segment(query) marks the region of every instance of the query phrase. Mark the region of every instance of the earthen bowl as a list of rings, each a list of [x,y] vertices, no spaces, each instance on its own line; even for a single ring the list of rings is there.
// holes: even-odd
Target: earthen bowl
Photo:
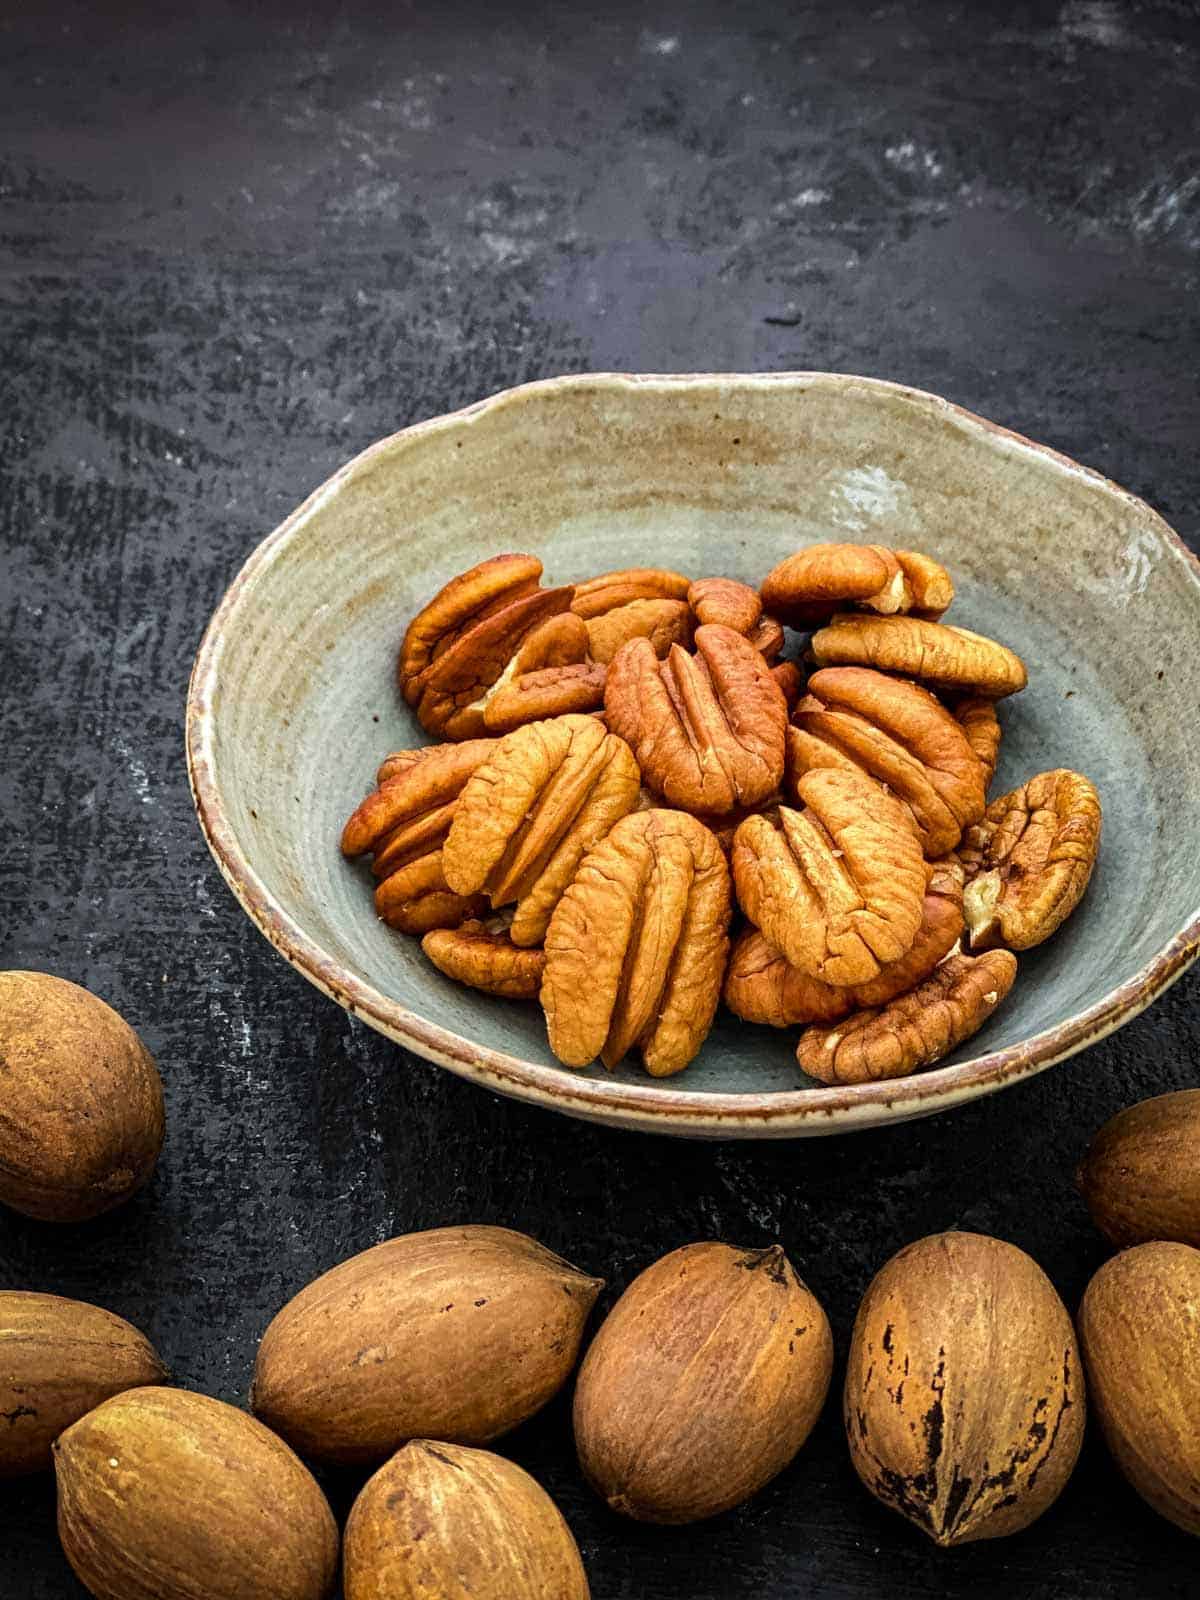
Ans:
[[[187,758],[199,820],[221,871],[243,907],[283,956],[321,990],[388,1037],[487,1088],[585,1118],[685,1135],[782,1137],[821,1134],[940,1112],[1043,1070],[1106,1035],[1143,1010],[1195,958],[1200,937],[1200,742],[1191,736],[1200,699],[1200,566],[1155,511],[1090,470],[927,393],[853,376],[814,373],[741,376],[575,376],[531,384],[403,431],[368,448],[313,493],[250,557],[212,618],[195,663],[187,709]],[[998,783],[1003,789],[1048,766],[1076,766],[1098,783],[1106,816],[1101,857],[1085,902],[1055,939],[1023,957],[1014,992],[984,1030],[937,1068],[907,1080],[827,1089],[799,1077],[792,1035],[721,1018],[693,1066],[673,1080],[652,1081],[632,1062],[614,1072],[564,1070],[549,1054],[539,1007],[495,1000],[454,985],[425,962],[418,943],[391,932],[374,918],[368,872],[340,858],[338,832],[387,751],[425,740],[395,691],[394,656],[407,619],[451,575],[503,549],[536,552],[554,583],[647,562],[755,582],[788,551],[829,537],[920,547],[947,563],[959,586],[951,620],[998,637],[1025,657],[1031,686],[1000,709],[1005,733]]]

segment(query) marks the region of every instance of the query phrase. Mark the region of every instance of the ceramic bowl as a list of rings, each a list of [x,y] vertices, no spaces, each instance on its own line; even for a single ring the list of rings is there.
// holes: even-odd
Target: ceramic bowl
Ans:
[[[744,376],[575,376],[531,384],[398,433],[368,448],[311,495],[250,557],[212,619],[196,660],[186,713],[189,770],[201,828],[234,895],[283,956],[314,984],[381,1033],[482,1086],[584,1118],[686,1135],[783,1137],[827,1133],[942,1111],[1049,1067],[1132,1019],[1196,957],[1200,924],[1200,565],[1149,506],[1078,464],[926,393],[856,376],[812,373]],[[1029,665],[1030,688],[1000,707],[1005,734],[996,793],[1049,766],[1078,767],[1098,784],[1106,813],[1101,856],[1085,901],[1055,939],[1023,957],[1014,991],[985,1028],[938,1068],[905,1080],[830,1089],[803,1080],[794,1062],[795,1033],[748,1026],[723,1013],[697,1060],[679,1077],[652,1081],[633,1062],[614,1072],[564,1070],[549,1053],[539,1007],[496,1000],[455,985],[373,915],[369,873],[339,856],[338,833],[388,750],[427,741],[395,692],[394,659],[407,619],[452,575],[501,550],[536,552],[553,583],[640,563],[757,581],[788,551],[828,537],[926,549],[950,567],[959,590],[950,619],[1012,645]]]

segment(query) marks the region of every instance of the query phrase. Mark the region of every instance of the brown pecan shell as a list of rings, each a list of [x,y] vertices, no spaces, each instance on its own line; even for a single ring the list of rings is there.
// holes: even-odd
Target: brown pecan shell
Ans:
[[[636,1045],[650,1074],[664,1077],[680,1071],[693,1059],[707,1034],[717,1005],[727,954],[732,899],[728,866],[712,832],[696,819],[679,811],[647,810],[626,815],[586,857],[551,918],[545,941],[546,961],[541,993],[553,1053],[566,1065],[582,1069],[598,1057],[612,1068]]]
[[[817,1025],[806,1029],[797,1046],[797,1062],[807,1075],[827,1084],[861,1083],[903,1077],[930,1066],[980,1029],[1011,989],[1016,973],[1016,960],[1009,951],[993,950],[979,956],[951,955],[941,962],[923,983],[881,1008],[862,1010],[828,1027]]]
[[[456,927],[431,931],[422,938],[422,949],[431,962],[443,973],[461,983],[498,997],[527,1000],[537,998],[545,960],[542,950],[520,948],[513,944],[505,927],[493,928],[483,921],[472,918]]]
[[[1023,690],[1027,683],[1027,672],[1019,657],[1002,644],[967,630],[910,616],[871,616],[848,613],[836,616],[812,637],[811,649],[819,666],[863,666],[917,680],[938,689],[995,699]]]
[[[782,778],[787,714],[785,699],[760,654],[738,632],[712,623],[696,630],[694,656],[675,645],[661,665],[647,641],[636,639],[622,648],[609,666],[604,700],[610,728],[634,747],[645,782],[672,804],[702,814],[721,814],[762,801],[779,787]]]
[[[1088,885],[1098,853],[1102,821],[1101,803],[1095,787],[1085,776],[1067,769],[1057,769],[1032,777],[1025,785],[993,801],[981,822],[965,833],[961,854],[968,878],[964,902],[973,950],[1003,945],[1015,951],[1032,948],[1052,935],[1077,906]]]
[[[640,778],[630,747],[593,717],[572,715],[529,724],[506,736],[473,775],[460,795],[444,850],[445,875],[450,886],[460,894],[487,893],[493,908],[516,905],[511,931],[512,941],[523,948],[541,943],[552,912],[586,851],[637,804]]]
[[[848,667],[821,669],[810,678],[805,696],[796,708],[788,735],[788,780],[793,786],[805,771],[851,763],[890,789],[911,811],[927,855],[934,860],[957,847],[963,828],[980,820],[985,808],[985,773],[958,721],[926,688],[869,669]]]
[[[913,946],[922,922],[926,872],[920,843],[908,812],[879,785],[856,770],[819,769],[802,775],[796,788],[803,812],[780,806],[777,826],[761,815],[743,821],[735,837],[732,864],[739,903],[747,916],[791,965],[830,984],[849,985],[873,980],[884,966],[903,957]]]
[[[923,981],[955,946],[963,932],[963,869],[954,857],[932,864],[923,904],[923,920],[912,948],[898,960],[883,966],[875,979],[856,985],[840,987],[825,983],[789,965],[756,928],[748,926],[734,941],[723,992],[724,1003],[743,1020],[774,1026],[833,1022],[857,1009],[883,1005]]]

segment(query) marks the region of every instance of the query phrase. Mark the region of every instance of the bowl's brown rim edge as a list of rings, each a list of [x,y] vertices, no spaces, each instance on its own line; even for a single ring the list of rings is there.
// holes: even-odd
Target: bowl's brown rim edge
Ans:
[[[257,575],[273,560],[301,521],[345,479],[402,439],[450,426],[531,395],[563,387],[745,385],[808,387],[816,381],[883,391],[921,404],[1058,464],[1134,506],[1185,561],[1200,586],[1200,561],[1164,519],[1140,498],[1075,460],[927,391],[877,378],[841,373],[785,372],[757,374],[572,374],[516,386],[450,413],[422,421],[372,444],[337,470],[251,552],[212,615],[197,652],[186,696],[185,742],[189,782],[202,834],[228,886],[256,926],[290,964],[324,993],[377,1030],[439,1065],[496,1091],[567,1114],[652,1130],[730,1137],[755,1134],[782,1137],[912,1118],[978,1097],[1041,1071],[1098,1041],[1139,1014],[1200,955],[1200,910],[1141,971],[1078,1015],[1013,1046],[908,1078],[844,1086],[740,1093],[690,1092],[575,1075],[474,1043],[429,1022],[349,973],[287,915],[250,866],[224,813],[211,755],[212,697],[226,620]]]

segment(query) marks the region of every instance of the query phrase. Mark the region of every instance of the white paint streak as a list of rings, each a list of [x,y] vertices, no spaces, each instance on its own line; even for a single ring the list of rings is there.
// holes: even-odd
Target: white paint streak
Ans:
[[[918,146],[915,141],[908,139],[898,144],[886,146],[884,153],[885,160],[899,170],[914,174],[923,174],[934,179],[943,173],[943,165],[936,151]]]
[[[1143,529],[1134,534],[1121,552],[1123,567],[1123,587],[1130,596],[1143,596],[1152,575],[1159,555],[1159,544],[1149,531]]]
[[[146,767],[140,757],[132,749],[122,735],[117,735],[114,741],[114,747],[129,775],[131,785],[141,804],[147,806],[153,804],[153,796]]]
[[[648,52],[662,56],[670,56],[676,54],[680,47],[681,41],[679,37],[675,35],[657,36],[648,38],[644,46]]]

